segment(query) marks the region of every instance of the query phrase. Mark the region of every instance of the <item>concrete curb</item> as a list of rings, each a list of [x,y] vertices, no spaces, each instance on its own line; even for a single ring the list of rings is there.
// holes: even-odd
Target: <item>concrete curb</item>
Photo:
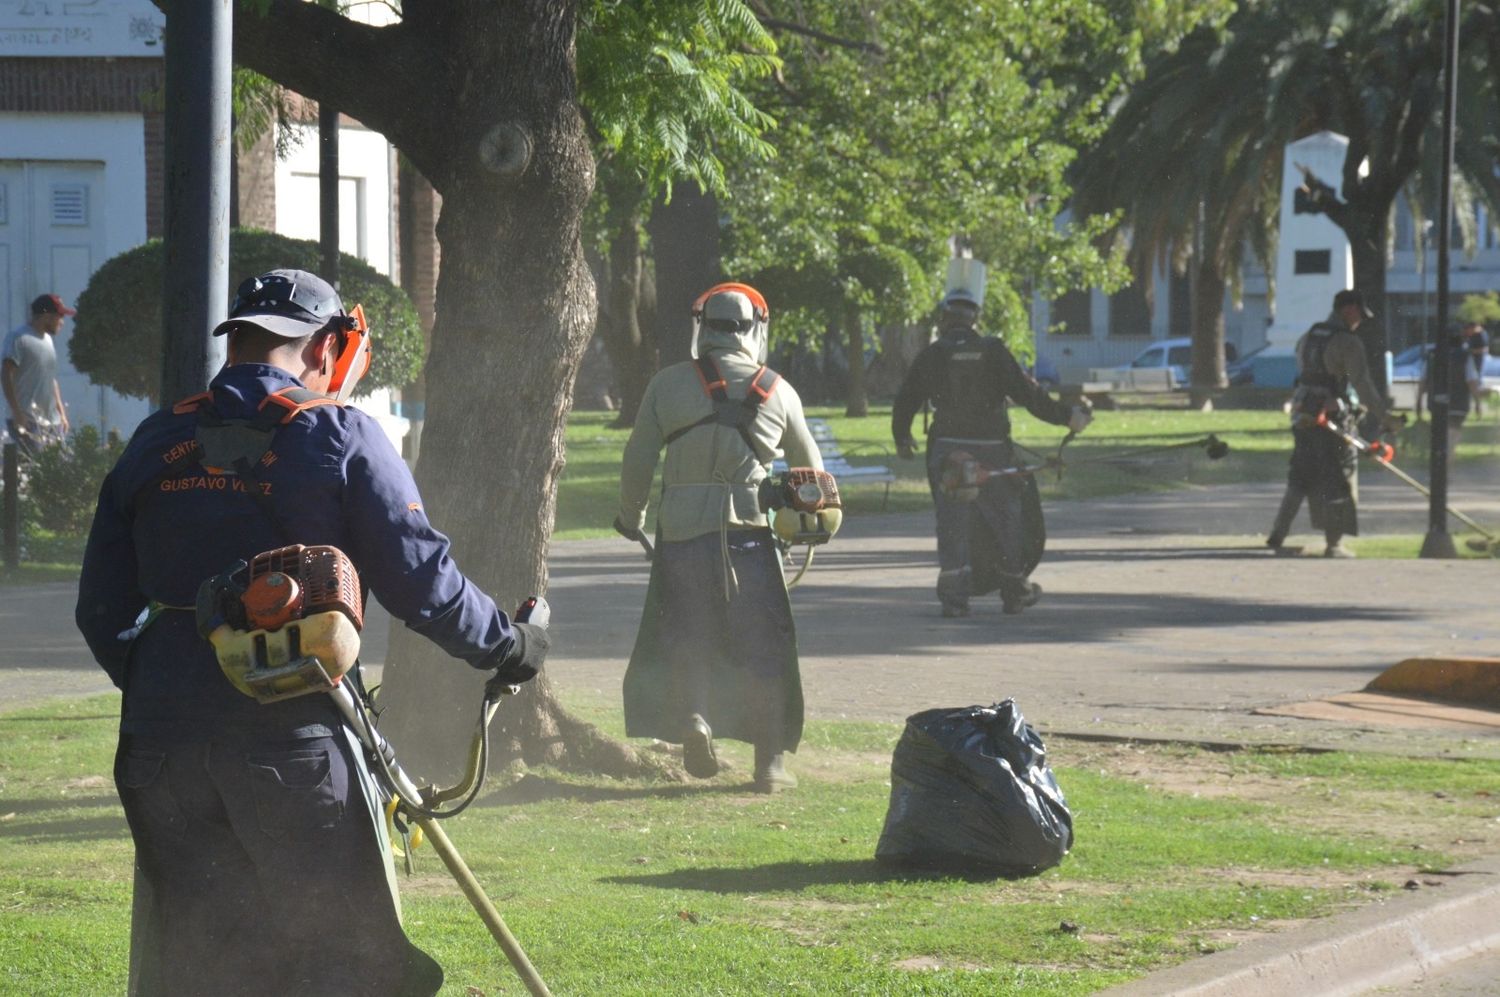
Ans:
[[[1443,874],[1443,887],[1429,887],[1371,904],[1289,932],[1259,937],[1232,949],[1188,962],[1100,993],[1109,997],[1261,997],[1268,994],[1357,995],[1375,988],[1408,985],[1463,959],[1500,949],[1500,856],[1494,856]]]
[[[1500,709],[1500,659],[1465,657],[1409,658],[1388,669],[1369,683],[1367,688],[1374,691],[1444,700]]]

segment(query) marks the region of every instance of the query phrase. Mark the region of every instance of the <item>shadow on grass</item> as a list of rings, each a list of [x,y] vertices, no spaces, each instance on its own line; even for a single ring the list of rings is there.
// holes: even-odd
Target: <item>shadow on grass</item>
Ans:
[[[92,796],[73,799],[65,798],[6,799],[0,802],[0,810],[19,818],[41,815],[43,819],[39,822],[21,821],[11,818],[0,824],[0,839],[30,842],[77,842],[116,839],[129,836],[129,829],[118,801],[114,796]],[[80,809],[107,809],[114,812],[80,817],[64,817],[54,820],[44,819],[48,812]]]
[[[713,783],[675,783],[671,782],[601,785],[573,783],[528,773],[515,783],[484,797],[476,806],[485,807],[516,806],[550,801],[599,802],[644,799],[683,799],[708,796],[745,795],[753,792],[750,781],[735,784]]]
[[[604,877],[599,881],[614,884],[731,894],[754,894],[770,892],[794,892],[814,887],[907,882],[933,882],[951,880],[976,883],[1029,878],[1030,874],[975,870],[931,869],[884,865],[872,859],[814,862],[788,862],[746,867],[715,867],[682,869],[656,874]]]

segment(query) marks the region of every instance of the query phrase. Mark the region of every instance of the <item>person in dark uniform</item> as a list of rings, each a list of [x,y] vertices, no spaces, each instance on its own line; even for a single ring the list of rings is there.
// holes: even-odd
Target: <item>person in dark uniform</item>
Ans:
[[[1346,290],[1336,293],[1330,318],[1313,326],[1296,344],[1298,375],[1292,402],[1293,446],[1286,490],[1266,545],[1279,554],[1303,499],[1307,499],[1314,528],[1325,532],[1325,557],[1351,558],[1356,555],[1342,543],[1343,536],[1357,536],[1357,453],[1333,430],[1355,431],[1356,400],[1366,411],[1360,425],[1368,438],[1378,434],[1386,407],[1369,373],[1365,349],[1356,331],[1370,314],[1357,290]]]
[[[1483,359],[1488,351],[1488,339],[1479,323],[1471,323],[1449,336],[1444,347],[1448,352],[1447,375],[1447,457],[1450,467],[1462,435],[1463,428],[1471,411],[1479,418],[1481,404]],[[1417,395],[1417,410],[1421,411],[1425,398],[1429,412],[1433,395],[1432,373],[1435,366],[1434,357],[1429,355],[1418,384]]]
[[[927,471],[936,511],[939,570],[937,593],[945,617],[968,616],[971,597],[998,590],[1005,613],[1016,614],[1037,602],[1041,589],[1028,578],[1040,560],[1046,536],[1038,490],[1032,474],[985,474],[1017,465],[1007,407],[1013,401],[1044,421],[1081,432],[1093,418],[1086,404],[1067,404],[1052,398],[1022,367],[1000,339],[981,335],[976,328],[981,299],[971,289],[951,288],[942,302],[938,339],[917,355],[899,390],[892,412],[892,432],[899,453],[906,458],[914,453],[911,421],[924,402],[931,402],[936,412],[928,432]]]
[[[429,523],[410,473],[375,420],[342,404],[369,365],[369,341],[359,308],[351,316],[329,284],[305,271],[279,270],[246,281],[215,335],[228,335],[228,361],[206,393],[160,410],[143,421],[103,485],[82,566],[75,620],[99,664],[124,694],[114,777],[136,848],[138,874],[132,947],[132,995],[433,995],[441,985],[443,972],[402,933],[378,807],[354,741],[328,695],[307,695],[263,705],[236,690],[220,669],[213,647],[197,633],[192,607],[201,582],[254,555],[293,543],[339,547],[390,613],[468,664],[516,683],[533,677],[547,654],[545,630],[508,619],[449,557],[449,540]],[[280,412],[261,458],[215,467],[189,458],[228,439],[208,427],[262,425],[265,412]]]

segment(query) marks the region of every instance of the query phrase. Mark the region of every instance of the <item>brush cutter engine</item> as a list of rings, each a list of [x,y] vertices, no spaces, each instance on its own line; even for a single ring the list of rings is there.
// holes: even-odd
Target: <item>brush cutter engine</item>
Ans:
[[[213,645],[222,671],[237,689],[263,703],[329,690],[357,663],[362,625],[362,598],[358,575],[348,557],[335,547],[292,545],[257,555],[248,565],[241,560],[226,572],[204,582],[197,595],[196,616],[198,632]]]
[[[831,473],[811,468],[792,468],[773,479],[768,478],[760,485],[760,503],[762,510],[770,513],[773,532],[783,544],[821,546],[836,534],[842,523],[842,506],[836,481]]]

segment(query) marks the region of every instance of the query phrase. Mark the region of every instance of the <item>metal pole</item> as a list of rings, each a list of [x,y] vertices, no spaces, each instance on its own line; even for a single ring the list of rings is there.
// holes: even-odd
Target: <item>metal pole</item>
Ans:
[[[224,343],[209,336],[227,312],[232,0],[168,0],[165,36],[165,252],[163,294],[163,345],[161,398],[167,402],[203,390],[224,361]]]
[[[19,542],[19,495],[18,444],[10,440],[3,445],[3,523],[0,529],[3,534],[3,560],[5,568],[13,570],[19,566],[20,557]]]
[[[1439,231],[1437,287],[1437,319],[1433,337],[1433,352],[1427,368],[1431,422],[1429,527],[1420,553],[1423,558],[1454,558],[1457,552],[1447,528],[1448,464],[1448,417],[1450,409],[1449,381],[1451,349],[1448,342],[1449,300],[1449,252],[1452,216],[1452,175],[1454,159],[1458,56],[1459,0],[1447,0],[1444,30],[1444,97],[1441,184],[1439,194]]]
[[[340,238],[339,163],[339,112],[322,101],[319,106],[319,210],[320,226],[321,276],[338,290],[340,284],[339,263]]]

